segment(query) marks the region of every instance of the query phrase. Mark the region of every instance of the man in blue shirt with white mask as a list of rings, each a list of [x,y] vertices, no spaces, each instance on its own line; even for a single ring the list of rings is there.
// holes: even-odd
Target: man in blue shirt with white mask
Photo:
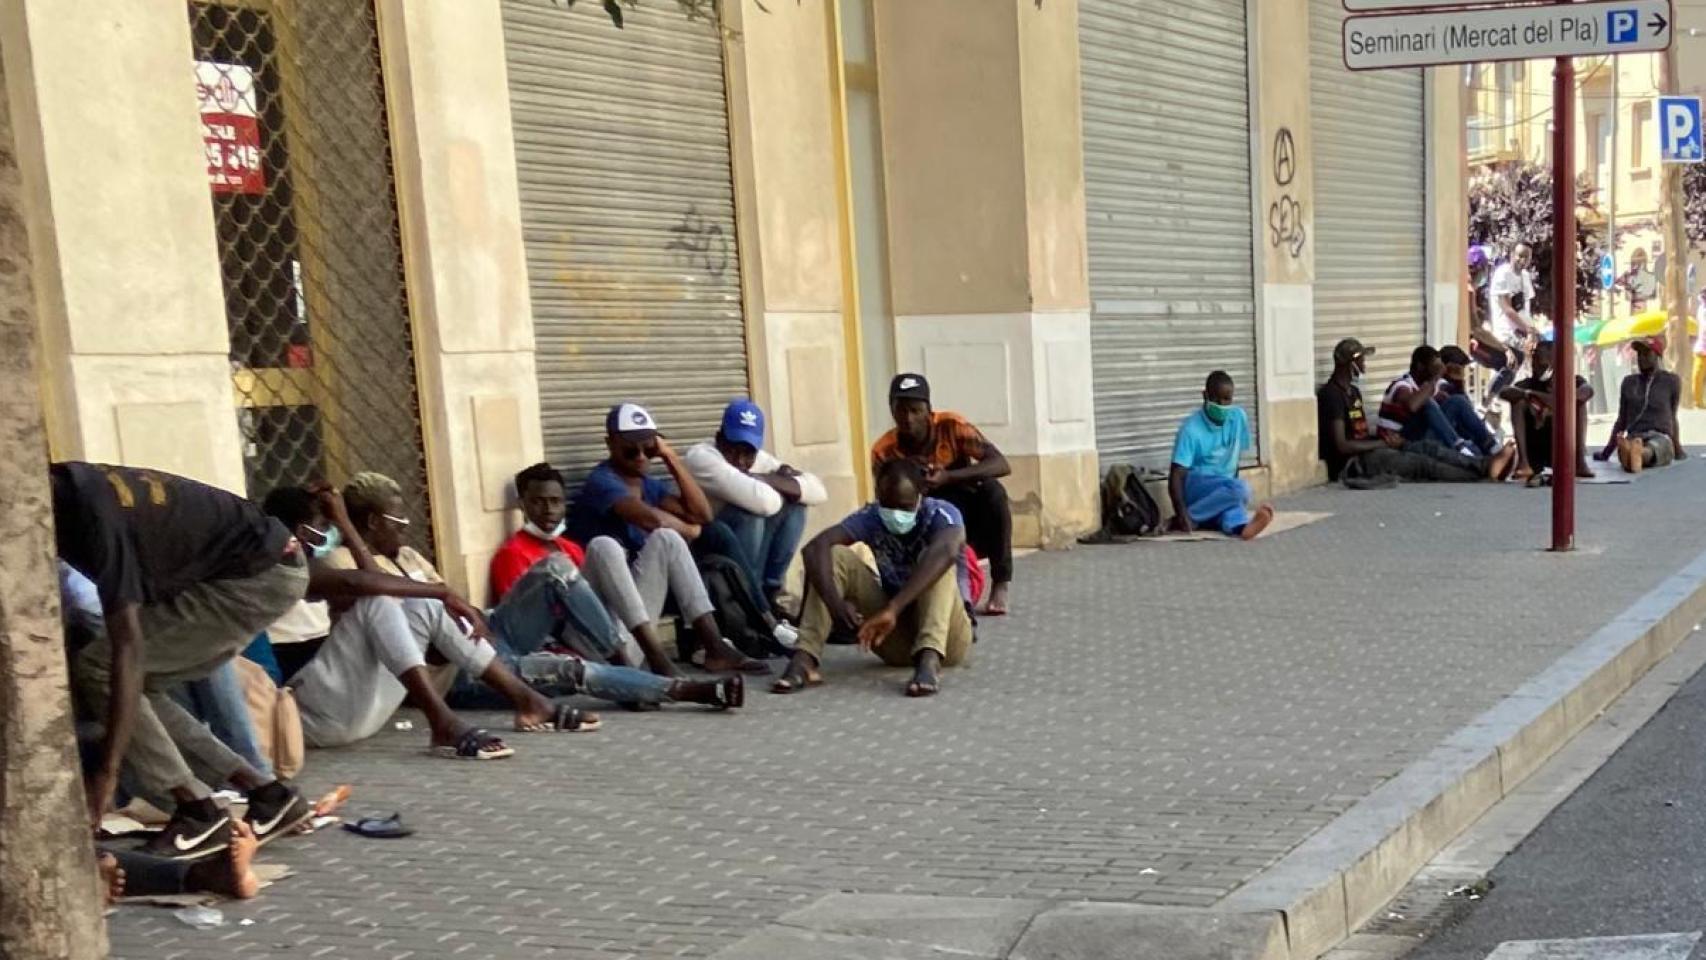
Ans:
[[[1252,515],[1248,508],[1252,495],[1249,485],[1238,477],[1238,466],[1243,453],[1254,448],[1245,412],[1234,404],[1235,385],[1229,374],[1216,370],[1207,377],[1202,407],[1183,420],[1177,435],[1169,478],[1169,493],[1175,515],[1171,524],[1176,532],[1190,533],[1200,526],[1252,541],[1273,521],[1272,505],[1263,505]]]
[[[859,647],[876,653],[889,666],[913,666],[914,674],[904,689],[908,697],[929,697],[940,691],[940,669],[964,662],[975,639],[964,586],[966,529],[958,510],[950,503],[923,496],[925,481],[921,466],[905,458],[882,463],[877,472],[877,499],[811,540],[802,553],[810,592],[803,613],[797,648],[785,673],[772,690],[788,694],[823,682],[818,670],[829,635],[837,627],[857,635]],[[874,571],[850,546],[856,542],[868,545],[877,563]]]

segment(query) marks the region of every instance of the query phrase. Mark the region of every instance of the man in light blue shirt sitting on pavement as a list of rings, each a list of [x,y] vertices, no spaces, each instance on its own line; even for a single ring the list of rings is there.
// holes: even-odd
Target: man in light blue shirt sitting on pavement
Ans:
[[[1245,412],[1234,404],[1234,380],[1225,372],[1216,370],[1207,377],[1202,406],[1183,421],[1176,437],[1168,486],[1174,513],[1172,530],[1188,534],[1203,526],[1247,541],[1255,539],[1273,521],[1273,506],[1264,504],[1252,514],[1248,509],[1253,495],[1248,483],[1238,478],[1238,466],[1243,453],[1254,448]]]

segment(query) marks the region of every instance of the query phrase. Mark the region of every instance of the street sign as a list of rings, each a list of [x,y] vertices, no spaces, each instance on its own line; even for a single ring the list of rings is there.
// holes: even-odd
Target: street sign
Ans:
[[[1343,24],[1343,56],[1347,68],[1356,71],[1542,58],[1596,56],[1668,50],[1672,39],[1672,20],[1669,0],[1602,0],[1569,4],[1351,16]]]
[[[1343,0],[1343,5],[1346,10],[1354,12],[1364,12],[1410,10],[1446,7],[1461,8],[1475,6],[1483,7],[1508,5],[1512,0]]]
[[[1604,254],[1601,259],[1599,266],[1600,271],[1599,275],[1603,290],[1611,290],[1615,285],[1616,279],[1614,258],[1609,254]]]
[[[1702,103],[1700,97],[1682,96],[1660,96],[1658,100],[1659,133],[1661,158],[1664,163],[1698,163],[1706,160],[1702,132]]]

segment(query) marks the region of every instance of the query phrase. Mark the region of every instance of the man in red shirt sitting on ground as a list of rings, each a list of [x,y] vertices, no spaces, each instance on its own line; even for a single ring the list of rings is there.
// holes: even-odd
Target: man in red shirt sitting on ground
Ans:
[[[579,569],[585,558],[583,548],[564,536],[566,508],[565,486],[561,474],[545,462],[526,468],[514,477],[525,518],[524,525],[499,548],[490,564],[491,591],[497,607],[489,617],[502,636],[498,655],[523,656],[554,640],[570,647],[581,661],[579,692],[632,705],[649,706],[664,702],[692,702],[729,707],[742,706],[744,687],[739,677],[710,681],[687,680],[629,667],[628,640]],[[485,696],[477,685],[459,685],[459,701]]]

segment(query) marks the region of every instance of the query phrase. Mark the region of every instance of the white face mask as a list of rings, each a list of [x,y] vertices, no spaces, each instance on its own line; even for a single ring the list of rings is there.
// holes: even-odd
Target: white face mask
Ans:
[[[561,537],[566,528],[566,523],[560,520],[551,531],[547,532],[528,519],[523,526],[523,531],[539,539],[549,541]]]

